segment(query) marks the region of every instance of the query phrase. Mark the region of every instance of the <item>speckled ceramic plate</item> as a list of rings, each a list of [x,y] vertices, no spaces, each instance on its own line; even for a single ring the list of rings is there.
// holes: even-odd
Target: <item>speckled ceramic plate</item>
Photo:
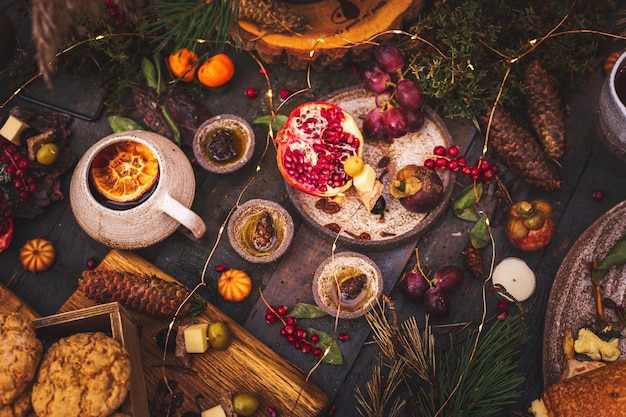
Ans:
[[[292,201],[307,223],[321,234],[334,239],[338,234],[326,226],[333,223],[344,227],[338,239],[350,247],[369,249],[385,249],[393,247],[421,234],[444,213],[450,201],[455,177],[450,171],[438,171],[444,183],[444,193],[442,201],[438,206],[428,213],[412,213],[405,209],[398,200],[390,196],[388,189],[398,170],[407,165],[412,164],[422,165],[436,145],[450,146],[452,142],[449,132],[441,119],[431,110],[425,109],[426,120],[423,128],[416,132],[394,139],[392,144],[381,141],[366,141],[363,155],[364,161],[376,169],[378,177],[384,170],[376,167],[383,157],[388,157],[390,161],[387,167],[388,173],[381,179],[384,186],[383,196],[386,202],[386,212],[382,216],[369,213],[362,205],[354,189],[349,189],[345,196],[335,200],[342,207],[338,213],[328,214],[314,206],[320,198],[309,195],[287,185],[287,191]],[[360,129],[363,119],[368,112],[375,107],[375,94],[360,88],[350,88],[323,99],[339,106],[354,117]],[[359,239],[364,233],[370,240]]]
[[[595,316],[595,305],[593,297],[593,287],[587,263],[595,259],[601,260],[616,242],[626,235],[626,200],[613,208],[596,220],[577,240],[564,259],[555,277],[549,298],[546,312],[543,345],[543,373],[545,386],[551,385],[558,381],[564,369],[565,361],[562,347],[564,331],[571,326],[575,338],[579,329],[593,320]],[[626,305],[626,265],[614,266],[604,277],[602,287],[602,296],[610,298],[619,305]],[[626,344],[622,338],[619,348],[622,352],[621,359],[626,358]]]

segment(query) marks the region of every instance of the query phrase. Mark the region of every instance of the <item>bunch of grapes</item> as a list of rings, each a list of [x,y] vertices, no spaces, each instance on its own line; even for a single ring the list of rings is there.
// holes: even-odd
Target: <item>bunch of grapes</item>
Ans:
[[[37,192],[38,187],[35,179],[30,173],[31,163],[26,154],[25,150],[18,147],[4,139],[0,139],[0,184],[6,193],[16,191],[18,196],[21,200],[27,200],[31,193]],[[5,195],[6,199],[10,200],[9,196]]]
[[[424,167],[434,170],[439,169],[447,169],[456,172],[460,172],[473,180],[480,181],[484,183],[489,183],[493,181],[498,171],[497,165],[491,164],[487,161],[483,160],[479,160],[475,167],[468,165],[465,157],[459,155],[460,151],[457,146],[451,146],[447,148],[443,146],[436,146],[433,150],[433,157],[425,160]]]
[[[367,137],[378,140],[382,139],[389,141],[420,129],[423,125],[425,120],[422,107],[423,103],[423,94],[421,89],[413,80],[404,77],[403,70],[405,63],[402,52],[395,46],[391,44],[380,44],[375,51],[375,63],[362,70],[359,75],[361,85],[366,89],[376,94],[376,107],[367,113],[363,121],[363,132]]]

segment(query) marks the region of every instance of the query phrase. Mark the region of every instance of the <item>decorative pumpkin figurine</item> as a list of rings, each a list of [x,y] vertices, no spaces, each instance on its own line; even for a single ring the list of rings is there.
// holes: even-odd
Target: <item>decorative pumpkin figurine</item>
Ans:
[[[537,199],[530,202],[524,201],[518,202],[512,205],[506,226],[505,233],[508,240],[517,249],[527,252],[537,251],[544,248],[549,244],[553,237],[555,232],[555,226],[552,217],[553,208],[548,201]]]
[[[240,302],[246,299],[250,295],[252,288],[252,281],[246,272],[238,269],[230,269],[223,272],[218,280],[217,285],[218,292],[226,301],[233,302]]]
[[[51,242],[39,237],[27,241],[20,250],[20,260],[26,270],[35,273],[44,271],[50,268],[55,260],[56,254],[56,250]]]

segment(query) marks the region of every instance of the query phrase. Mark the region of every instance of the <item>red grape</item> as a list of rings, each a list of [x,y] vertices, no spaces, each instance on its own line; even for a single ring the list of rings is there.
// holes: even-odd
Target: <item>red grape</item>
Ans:
[[[463,271],[458,267],[454,265],[447,265],[437,270],[434,274],[432,279],[434,285],[443,289],[447,291],[453,291],[457,289],[462,285],[464,277]]]
[[[387,44],[382,44],[376,48],[375,53],[375,57],[377,62],[383,70],[389,73],[394,73],[402,69],[404,65],[404,58],[402,52],[394,45],[386,43]]]
[[[386,136],[385,128],[383,120],[383,114],[379,108],[374,108],[364,117],[363,124],[363,132],[366,137],[370,138],[375,140],[382,139]]]
[[[421,108],[423,101],[422,90],[410,79],[403,79],[397,82],[395,93],[397,102],[404,110],[415,110]]]
[[[430,286],[428,282],[424,276],[420,272],[416,271],[410,271],[404,274],[404,279],[402,285],[402,290],[405,296],[413,300],[418,301],[422,299]]]
[[[420,108],[415,110],[409,110],[405,111],[405,115],[408,123],[410,132],[415,132],[419,130],[423,126],[425,122],[425,118],[424,114]]]
[[[397,138],[403,136],[407,134],[409,129],[408,124],[405,113],[401,109],[397,107],[393,107],[386,110],[383,114],[383,121],[386,133],[393,138]]]
[[[377,107],[383,107],[383,105],[390,102],[391,98],[391,93],[388,91],[384,91],[376,96],[375,101],[375,103]]]
[[[450,313],[451,307],[450,301],[446,291],[440,287],[433,287],[426,292],[424,299],[424,308],[427,313],[433,316],[437,317],[441,317],[445,316]]]
[[[391,79],[390,75],[377,66],[371,66],[364,69],[359,75],[360,81],[362,85],[365,89],[375,93],[381,93],[387,90],[389,83]]]

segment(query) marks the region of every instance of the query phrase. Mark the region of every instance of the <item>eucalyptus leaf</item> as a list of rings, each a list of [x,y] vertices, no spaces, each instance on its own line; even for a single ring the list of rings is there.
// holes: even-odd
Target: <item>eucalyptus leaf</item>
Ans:
[[[626,263],[626,237],[624,237],[611,248],[607,254],[592,271],[592,277],[596,285],[612,267]]]
[[[323,317],[328,314],[316,305],[305,303],[298,303],[289,310],[287,317],[300,318],[318,318]]]
[[[461,192],[459,198],[454,201],[453,206],[453,210],[456,215],[461,218],[465,220],[477,221],[479,216],[475,216],[475,218],[468,218],[462,217],[462,215],[466,216],[469,209],[473,207],[482,196],[483,192],[483,187],[482,183],[478,183],[475,187],[473,183],[465,187]]]
[[[272,116],[271,115],[261,116],[256,118],[251,122],[254,124],[266,126],[270,127],[270,123],[273,131],[276,132],[285,124],[288,118],[287,116],[279,114]]]
[[[143,56],[141,64],[142,73],[146,82],[147,86],[151,88],[158,89],[157,71],[153,63],[147,58]]]
[[[330,347],[328,353],[323,357],[323,361],[333,365],[339,366],[343,364],[343,357],[341,352],[337,343],[331,336],[326,333],[316,329],[312,328],[307,328],[307,334],[311,335],[314,334],[318,335],[320,338],[319,342],[314,346],[321,348],[325,353],[329,345]]]
[[[474,248],[479,249],[486,247],[490,241],[489,232],[487,224],[486,217],[482,216],[473,226],[470,231],[470,239],[471,243]]]

